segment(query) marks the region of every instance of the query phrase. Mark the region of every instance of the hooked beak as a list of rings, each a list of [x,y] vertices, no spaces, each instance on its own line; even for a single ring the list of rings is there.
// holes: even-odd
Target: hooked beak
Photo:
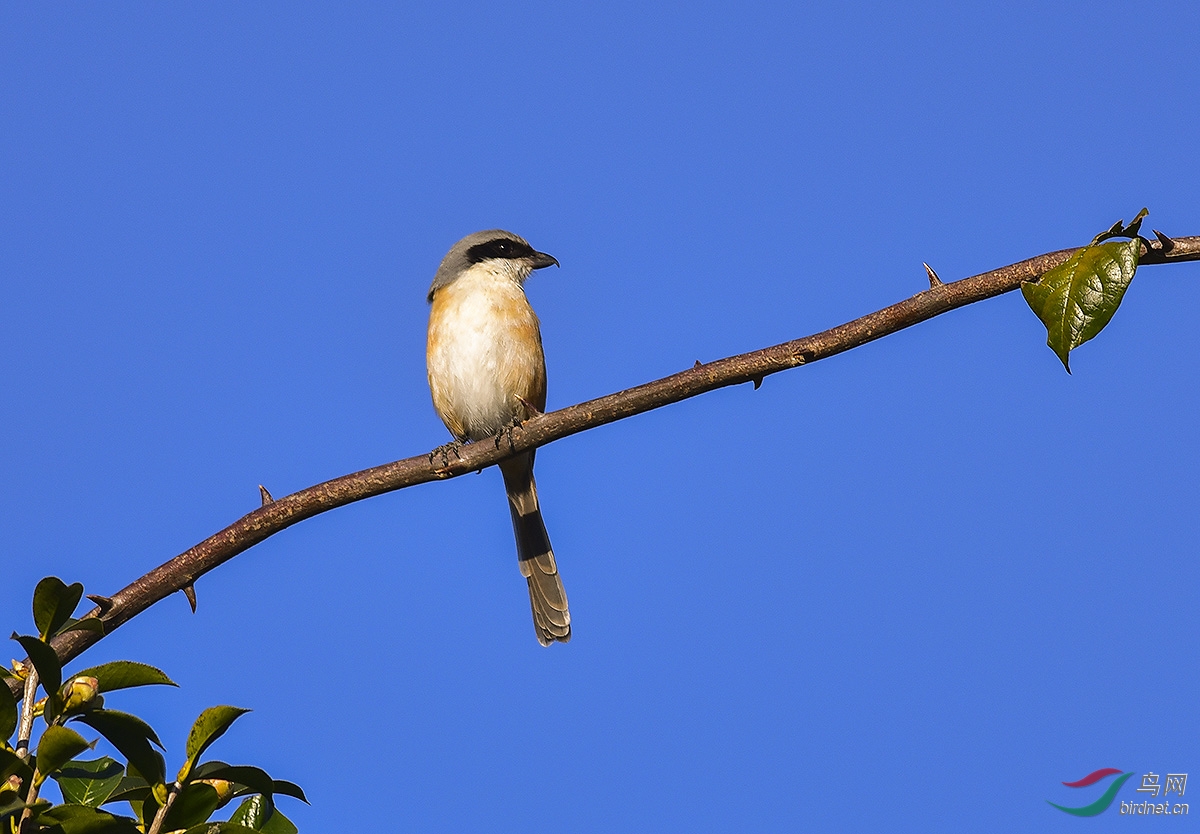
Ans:
[[[535,252],[530,259],[533,269],[539,269],[553,265],[557,267],[560,266],[556,258],[546,253],[539,252]]]

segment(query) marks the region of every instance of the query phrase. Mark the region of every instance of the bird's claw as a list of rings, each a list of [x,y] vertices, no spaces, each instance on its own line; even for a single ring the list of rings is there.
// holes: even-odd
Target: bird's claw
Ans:
[[[437,448],[430,452],[429,457],[430,465],[434,464],[435,458],[440,455],[443,466],[448,466],[451,451],[456,459],[461,459],[460,451],[463,445],[459,440],[454,440]]]
[[[520,419],[515,419],[512,423],[502,429],[496,434],[494,439],[496,448],[499,449],[502,441],[507,438],[511,452],[515,450],[515,442],[513,436],[513,431],[522,425]]]

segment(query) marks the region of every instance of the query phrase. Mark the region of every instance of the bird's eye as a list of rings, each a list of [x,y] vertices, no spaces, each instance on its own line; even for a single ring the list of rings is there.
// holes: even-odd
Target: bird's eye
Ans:
[[[470,247],[467,252],[467,258],[472,263],[477,263],[493,258],[512,259],[532,254],[532,250],[527,245],[523,245],[519,242],[505,239],[495,239]]]

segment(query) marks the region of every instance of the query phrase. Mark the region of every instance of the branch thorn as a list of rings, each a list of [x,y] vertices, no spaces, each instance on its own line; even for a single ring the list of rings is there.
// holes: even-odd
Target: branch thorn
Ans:
[[[106,596],[91,594],[85,596],[91,601],[97,605],[102,615],[112,609],[115,603],[112,599]]]
[[[757,376],[752,378],[753,386],[753,390],[757,390],[762,384],[763,380],[763,376]]]
[[[529,419],[536,417],[543,416],[543,412],[528,401],[522,397],[518,396],[517,399],[527,408],[529,415]]]
[[[188,584],[182,589],[189,602],[193,614],[196,613],[197,607],[196,593],[193,584]]]
[[[1168,253],[1174,248],[1175,243],[1172,239],[1156,229],[1152,231],[1161,245],[1161,251],[1164,253]]]
[[[259,487],[262,506],[266,506],[274,502],[274,500],[270,492],[264,486],[260,484]]]
[[[944,285],[935,270],[926,263],[922,263],[927,273],[931,289],[933,289]]]

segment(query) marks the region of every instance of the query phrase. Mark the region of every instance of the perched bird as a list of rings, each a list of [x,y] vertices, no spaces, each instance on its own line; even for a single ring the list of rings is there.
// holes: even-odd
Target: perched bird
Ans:
[[[442,260],[427,296],[431,306],[427,342],[427,370],[434,408],[457,442],[477,441],[493,437],[544,410],[546,402],[546,370],[538,320],[522,288],[531,271],[559,263],[553,256],[534,250],[524,239],[507,231],[491,230],[471,234],[456,243]],[[536,635],[542,645],[571,640],[569,607],[539,507],[533,473],[533,450],[500,463],[510,508],[520,568],[527,581]]]

